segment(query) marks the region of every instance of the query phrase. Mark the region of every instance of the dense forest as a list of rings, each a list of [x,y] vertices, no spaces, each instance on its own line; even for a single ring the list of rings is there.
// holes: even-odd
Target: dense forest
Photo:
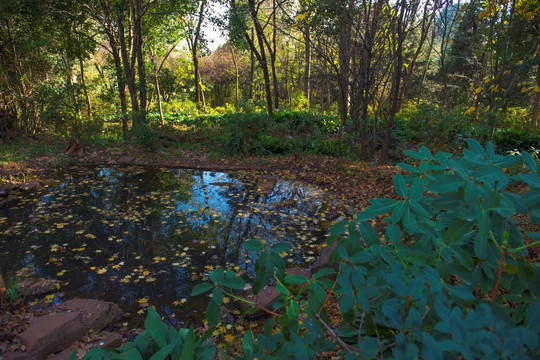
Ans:
[[[0,12],[0,136],[4,138],[20,134],[32,134],[46,129],[79,138],[91,137],[115,128],[124,138],[155,127],[181,122],[184,117],[265,111],[270,119],[290,110],[331,115],[341,131],[336,136],[346,151],[370,160],[379,149],[382,162],[386,160],[393,133],[402,129],[401,121],[408,120],[410,141],[444,135],[437,147],[448,145],[448,132],[490,140],[500,128],[536,133],[540,92],[540,6],[533,0],[495,1],[298,1],[234,1],[230,2],[137,0],[49,1],[2,1]],[[211,26],[218,28],[227,41],[212,53],[208,47],[210,40],[204,33]]]

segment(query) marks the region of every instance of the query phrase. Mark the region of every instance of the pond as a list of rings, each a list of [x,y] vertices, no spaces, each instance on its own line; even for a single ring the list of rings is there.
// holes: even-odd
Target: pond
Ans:
[[[242,244],[248,239],[261,239],[270,243],[284,241],[292,244],[294,249],[283,257],[290,266],[308,266],[314,260],[317,249],[324,241],[328,229],[342,214],[343,202],[322,189],[292,181],[275,179],[263,173],[243,172],[222,173],[209,171],[128,167],[83,169],[64,176],[55,187],[22,196],[20,201],[0,207],[0,270],[6,279],[22,268],[30,268],[40,277],[57,279],[62,283],[53,302],[75,297],[94,298],[118,303],[122,309],[133,315],[129,318],[132,325],[140,325],[146,314],[144,307],[151,304],[173,324],[183,326],[200,323],[208,300],[207,296],[189,297],[192,287],[205,279],[205,274],[218,265],[233,270],[248,279],[254,275],[255,254],[244,250]]]

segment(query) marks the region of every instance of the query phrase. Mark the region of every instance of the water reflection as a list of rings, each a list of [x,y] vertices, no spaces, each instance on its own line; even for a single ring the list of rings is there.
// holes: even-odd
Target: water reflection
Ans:
[[[68,297],[88,297],[117,302],[127,312],[137,314],[146,303],[150,303],[182,324],[202,318],[207,298],[189,298],[192,287],[204,279],[204,275],[217,265],[233,269],[248,278],[253,275],[255,256],[244,251],[241,246],[246,239],[262,239],[268,242],[287,241],[293,245],[293,250],[284,257],[289,265],[308,265],[330,224],[339,214],[340,202],[320,190],[312,187],[244,172],[220,173],[191,170],[169,170],[145,168],[98,168],[71,174],[57,187],[24,198],[19,202],[0,208],[0,271],[8,276],[22,267],[33,267],[39,276],[62,280],[61,291]],[[133,322],[139,322],[143,316],[133,316]]]

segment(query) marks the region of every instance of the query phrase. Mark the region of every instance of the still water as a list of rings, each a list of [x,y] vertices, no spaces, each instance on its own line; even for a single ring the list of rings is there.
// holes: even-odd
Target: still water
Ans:
[[[194,285],[205,280],[205,275],[218,265],[235,271],[248,279],[252,277],[256,254],[245,251],[242,245],[248,239],[260,239],[271,243],[284,241],[294,245],[290,253],[281,255],[290,266],[308,266],[313,261],[319,245],[324,242],[326,231],[342,214],[343,203],[321,189],[295,182],[273,179],[264,174],[248,172],[225,173],[193,170],[134,168],[92,168],[65,175],[55,187],[22,196],[21,200],[0,207],[0,271],[6,279],[22,268],[30,268],[40,277],[58,279],[61,283],[53,303],[74,297],[95,298],[118,303],[123,310],[131,314],[130,323],[139,326],[145,315],[144,306],[153,305],[175,325],[198,324],[203,317],[208,298],[204,296],[190,298],[189,294]]]

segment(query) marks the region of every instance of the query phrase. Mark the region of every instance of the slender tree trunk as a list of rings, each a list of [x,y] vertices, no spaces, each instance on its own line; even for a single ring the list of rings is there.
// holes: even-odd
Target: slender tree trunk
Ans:
[[[128,47],[126,42],[125,29],[125,0],[120,0],[120,9],[119,13],[117,17],[117,23],[119,38],[120,50],[124,72],[124,77],[127,84],[130,95],[132,108],[132,112],[139,113],[139,104],[137,96],[137,92],[134,71],[132,71],[131,63],[129,58],[128,51]]]
[[[276,15],[277,9],[276,4],[276,0],[273,0],[273,21],[272,44],[272,48],[269,47],[269,51],[271,59],[271,65],[273,80],[273,91],[274,97],[275,109],[279,109],[279,88],[277,72],[276,67],[277,45],[276,46],[277,36]]]
[[[253,49],[250,48],[250,72],[249,95],[249,99],[252,100],[253,98],[254,79],[255,61],[254,53]],[[254,40],[254,28],[252,28],[251,31],[251,35],[252,43]]]
[[[158,70],[156,65],[154,63],[154,77],[156,92],[157,101],[158,105],[160,120],[161,126],[164,126],[164,117],[162,107],[161,97],[158,76]]]
[[[307,100],[308,104],[308,109],[309,107],[311,94],[310,91],[310,87],[311,65],[311,50],[310,29],[310,25],[306,23],[304,34],[305,50],[304,73],[304,94]]]
[[[139,91],[140,113],[137,118],[140,125],[146,125],[147,97],[146,71],[145,68],[144,63],[143,42],[141,17],[143,13],[142,4],[142,0],[135,0],[134,13],[134,44],[133,51],[136,53],[139,85]]]
[[[536,91],[535,93],[535,97],[533,107],[532,119],[532,123],[534,126],[538,126],[538,117],[540,98],[540,91]],[[537,67],[536,82],[536,90],[540,89],[540,63]]]
[[[238,110],[239,102],[239,73],[238,66],[235,55],[232,45],[230,45],[230,50],[235,70],[235,105]]]
[[[350,67],[351,53],[351,46],[352,26],[350,16],[348,12],[354,5],[353,0],[349,0],[348,8],[343,15],[342,18],[343,23],[339,35],[339,70],[338,79],[340,95],[339,98],[339,104],[340,116],[343,123],[345,122],[349,113],[350,89],[350,75],[351,71]]]
[[[395,63],[393,84],[391,93],[393,97],[392,102],[391,109],[384,138],[383,147],[379,160],[379,164],[385,163],[388,157],[389,148],[393,123],[396,114],[398,109],[399,94],[402,75],[403,58],[404,26],[404,17],[406,4],[406,0],[401,0],[400,11],[397,27],[397,49],[396,47],[397,58]]]
[[[87,113],[89,118],[92,118],[92,114],[91,103],[89,95],[87,89],[85,77],[83,59],[81,58],[83,57],[79,58],[80,69],[81,77],[81,81],[86,101],[87,109]]]

